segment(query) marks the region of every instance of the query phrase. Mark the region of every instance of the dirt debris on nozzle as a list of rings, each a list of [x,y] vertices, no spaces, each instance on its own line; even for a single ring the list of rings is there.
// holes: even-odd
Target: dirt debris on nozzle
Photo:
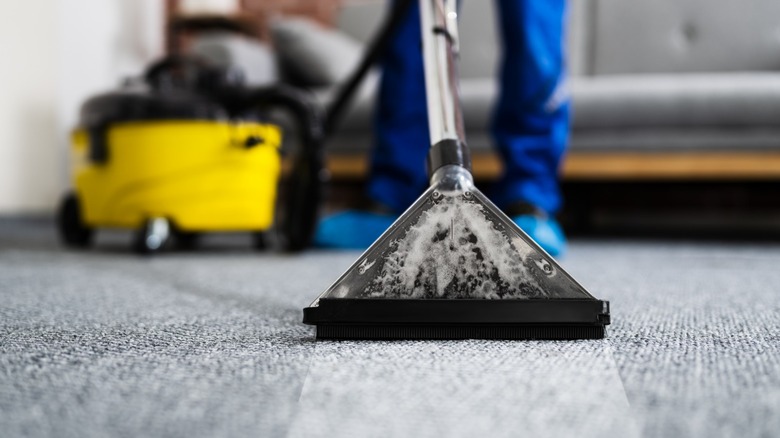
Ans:
[[[488,213],[482,204],[457,196],[446,196],[426,210],[403,236],[392,242],[390,250],[383,261],[381,271],[361,294],[363,298],[460,299],[510,299],[551,298],[551,293],[546,284],[558,273],[545,258],[527,256],[523,257],[508,236],[488,218]]]

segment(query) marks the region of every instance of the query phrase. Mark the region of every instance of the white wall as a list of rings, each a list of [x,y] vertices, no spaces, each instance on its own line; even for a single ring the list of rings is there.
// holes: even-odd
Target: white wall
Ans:
[[[49,1],[34,1],[4,2],[0,8],[0,92],[0,212],[27,211],[44,209],[54,201],[58,189],[54,183],[59,167],[59,155],[56,128],[57,111],[54,97],[57,93],[56,78],[57,59],[56,54],[56,11]]]
[[[79,106],[89,95],[115,87],[124,76],[140,73],[148,62],[162,54],[163,42],[164,3],[160,0],[26,0],[1,2],[0,11],[0,120],[0,214],[36,213],[53,211],[61,195],[69,185],[69,167],[67,157],[68,134],[77,121]]]

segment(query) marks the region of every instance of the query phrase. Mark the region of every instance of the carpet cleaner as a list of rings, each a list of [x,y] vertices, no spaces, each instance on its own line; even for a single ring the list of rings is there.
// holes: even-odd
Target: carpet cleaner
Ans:
[[[458,45],[456,0],[420,0],[426,94],[431,142],[428,159],[429,188],[337,281],[304,310],[303,323],[315,325],[317,338],[348,339],[597,339],[605,336],[605,326],[610,323],[609,303],[594,297],[475,187],[470,168],[469,150],[465,142],[463,119],[459,101],[456,64]]]
[[[146,254],[162,251],[171,237],[181,247],[194,247],[198,237],[206,233],[243,231],[253,234],[256,249],[266,249],[267,235],[275,233],[285,250],[299,250],[309,245],[315,224],[322,183],[322,154],[319,116],[308,95],[288,87],[278,86],[258,88],[247,86],[239,70],[212,64],[194,56],[173,54],[153,63],[139,81],[129,83],[117,90],[92,97],[82,105],[78,127],[72,136],[73,190],[64,197],[57,220],[61,239],[68,247],[85,248],[93,243],[95,230],[110,228],[135,230],[134,250]],[[297,125],[301,145],[294,151],[282,149],[283,127],[268,116],[275,111],[285,111]],[[283,176],[282,152],[286,154],[288,172]]]

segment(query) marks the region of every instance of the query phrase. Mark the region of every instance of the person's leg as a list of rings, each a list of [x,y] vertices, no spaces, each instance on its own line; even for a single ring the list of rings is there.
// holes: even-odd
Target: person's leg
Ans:
[[[419,5],[415,2],[389,44],[381,63],[382,73],[374,125],[375,129],[375,143],[372,151],[371,170],[366,195],[381,209],[347,210],[326,217],[319,223],[314,240],[316,245],[322,247],[359,249],[368,247],[389,227],[398,215],[414,202],[427,186],[425,163],[429,146],[428,125],[421,43]]]
[[[565,0],[497,0],[500,11],[499,21],[503,43],[504,57],[500,74],[501,91],[492,126],[495,142],[504,160],[505,172],[497,187],[494,199],[524,231],[552,255],[561,255],[565,250],[565,238],[560,227],[553,217],[561,205],[558,177],[559,166],[568,141],[570,104],[565,65],[565,26],[567,5]]]
[[[505,209],[517,202],[527,202],[552,215],[560,208],[561,200],[558,183],[558,169],[568,141],[569,129],[569,102],[566,78],[564,45],[565,31],[566,0],[497,0],[500,7],[500,28],[504,46],[504,56],[500,74],[501,91],[492,126],[495,142],[504,160],[505,172],[495,196],[496,202]]]
[[[375,144],[372,152],[371,173],[367,193],[371,199],[399,213],[412,204],[427,186],[425,163],[429,146],[429,135],[421,44],[419,5],[414,2],[395,36],[389,44],[382,62],[382,74],[375,120]]]

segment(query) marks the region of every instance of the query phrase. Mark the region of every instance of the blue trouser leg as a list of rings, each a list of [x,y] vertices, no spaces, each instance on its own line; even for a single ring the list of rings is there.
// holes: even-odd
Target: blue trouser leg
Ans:
[[[399,212],[411,205],[427,186],[426,161],[429,144],[428,124],[421,45],[419,5],[413,4],[401,26],[387,48],[382,64],[382,76],[375,122],[375,143],[372,156],[371,177],[368,186],[369,197]]]
[[[495,200],[503,206],[516,201],[527,201],[551,213],[559,209],[560,201],[557,180],[557,170],[567,142],[569,118],[569,106],[561,87],[565,78],[563,45],[565,0],[497,0],[502,14],[499,19],[504,43],[504,59],[501,72],[502,91],[494,118],[493,131],[496,143],[504,159],[506,172],[498,187]],[[382,64],[383,72],[375,124],[376,142],[372,157],[372,173],[367,192],[371,198],[400,212],[410,205],[427,186],[425,166],[429,142],[419,19],[419,8],[414,5],[388,48]]]
[[[500,72],[501,90],[492,125],[494,139],[504,161],[505,173],[497,186],[494,199],[501,207],[519,201],[528,202],[550,213],[556,212],[561,204],[557,173],[568,141],[569,129],[569,103],[566,79],[564,42],[565,36],[566,0],[497,0],[500,11],[499,19],[504,55]]]

